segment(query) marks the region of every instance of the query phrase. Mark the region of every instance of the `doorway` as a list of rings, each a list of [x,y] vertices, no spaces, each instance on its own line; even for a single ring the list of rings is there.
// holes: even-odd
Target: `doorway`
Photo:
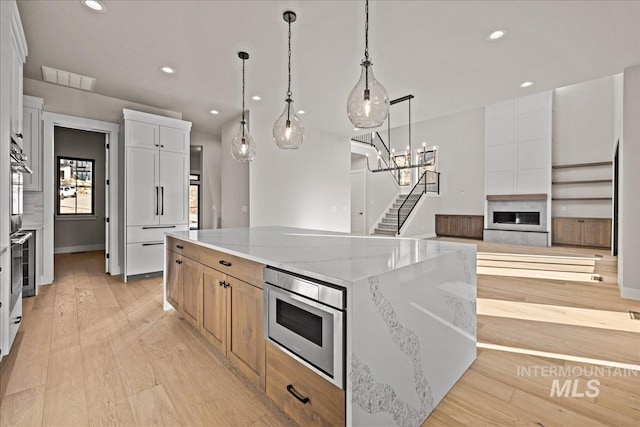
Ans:
[[[67,253],[106,250],[106,238],[109,230],[106,221],[106,187],[108,166],[107,161],[107,138],[106,133],[66,128],[55,126],[54,131],[54,166],[57,177],[56,183],[54,221],[54,253]]]
[[[366,223],[366,174],[364,169],[359,170],[351,170],[351,234],[363,235],[367,234]]]
[[[62,128],[101,133],[104,137],[103,141],[105,153],[105,190],[104,194],[105,212],[104,216],[96,219],[104,222],[105,270],[108,274],[120,274],[122,262],[120,248],[122,244],[119,231],[118,210],[121,203],[118,188],[118,146],[119,124],[47,112],[43,112],[43,224],[43,271],[42,284],[50,284],[54,282],[55,220],[58,206],[60,173],[57,166],[57,159],[55,155],[55,128]],[[70,195],[74,192],[70,189],[65,193]]]

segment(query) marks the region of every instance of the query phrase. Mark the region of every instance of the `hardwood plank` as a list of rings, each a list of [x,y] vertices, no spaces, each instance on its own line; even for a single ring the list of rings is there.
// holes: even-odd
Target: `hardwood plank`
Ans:
[[[41,425],[42,423],[45,395],[45,385],[39,385],[32,388],[23,390],[16,393],[5,395],[2,400],[0,407],[0,426],[22,426]]]
[[[179,417],[164,388],[162,385],[158,385],[129,397],[130,405],[133,411],[134,418],[139,426],[149,426],[153,425],[162,426],[170,426],[181,425]]]
[[[46,426],[84,426],[88,425],[87,401],[86,403],[84,384],[81,378],[74,376],[70,376],[64,381],[57,383],[48,383],[46,387],[44,412],[42,424]]]

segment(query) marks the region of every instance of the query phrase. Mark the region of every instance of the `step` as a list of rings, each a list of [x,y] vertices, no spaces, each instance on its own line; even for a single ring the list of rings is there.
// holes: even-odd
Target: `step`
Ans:
[[[385,230],[376,228],[374,231],[374,234],[379,235],[395,236],[396,235],[396,231],[394,230]]]
[[[383,229],[388,230],[386,229],[393,230],[397,230],[397,223],[380,223],[377,228]]]

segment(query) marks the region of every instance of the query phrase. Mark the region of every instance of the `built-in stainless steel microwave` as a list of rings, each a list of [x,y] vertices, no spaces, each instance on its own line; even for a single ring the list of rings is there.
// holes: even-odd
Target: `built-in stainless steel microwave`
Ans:
[[[339,387],[344,389],[345,361],[345,289],[322,283],[271,268],[264,268],[264,330],[265,338],[296,359]]]

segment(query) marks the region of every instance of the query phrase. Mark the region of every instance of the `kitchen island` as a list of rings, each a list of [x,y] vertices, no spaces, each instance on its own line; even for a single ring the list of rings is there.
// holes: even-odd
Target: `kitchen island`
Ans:
[[[280,362],[280,352],[269,343],[264,343],[262,326],[240,318],[237,328],[253,346],[244,356],[229,343],[225,346],[229,360],[253,358],[241,363],[241,370],[266,391],[268,396],[299,423],[335,424],[337,419],[354,426],[419,426],[428,416],[476,358],[476,251],[474,245],[425,240],[355,236],[330,232],[279,227],[206,230],[168,233],[166,238],[165,309],[178,305],[184,307],[190,322],[206,336],[216,336],[215,327],[207,327],[206,307],[224,307],[214,303],[214,294],[235,286],[239,295],[250,305],[242,309],[262,321],[263,313],[257,302],[261,296],[262,284],[258,273],[264,265],[299,277],[323,282],[344,290],[345,299],[344,356],[344,388],[327,383],[344,411],[335,418],[311,413],[311,408],[322,406],[322,393],[303,401],[304,387],[285,386],[295,399],[283,403],[269,387],[278,381],[278,369],[295,373],[301,359],[284,357],[291,366],[285,369]],[[180,297],[172,285],[176,263],[181,267],[192,262],[191,257],[204,265],[184,270]],[[210,287],[199,285],[187,277],[202,277],[202,268],[213,268],[216,283]],[[240,311],[236,301],[226,305],[227,314]],[[229,342],[234,327],[232,322],[223,341]],[[324,387],[325,373],[319,372],[317,383]],[[248,291],[239,287],[245,282],[253,284]],[[222,276],[226,266],[236,269]],[[304,366],[304,375],[315,375]],[[300,406],[300,418],[294,405]],[[220,338],[210,339],[216,345]],[[192,309],[186,310],[187,301]]]

